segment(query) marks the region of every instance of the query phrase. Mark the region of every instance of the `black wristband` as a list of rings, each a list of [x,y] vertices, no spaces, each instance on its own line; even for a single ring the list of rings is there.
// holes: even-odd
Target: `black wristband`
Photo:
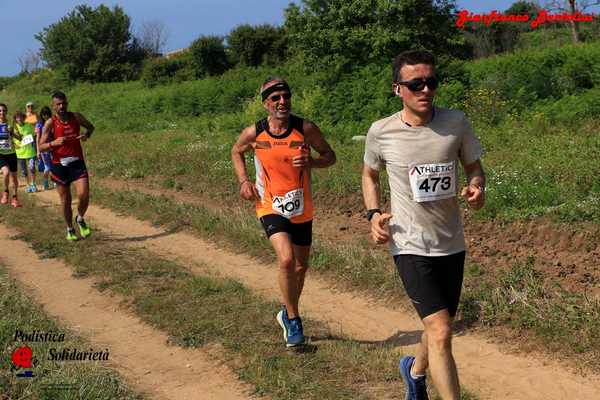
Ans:
[[[366,217],[368,221],[372,221],[371,220],[375,214],[379,213],[380,214],[382,213],[380,209],[376,208],[377,209],[370,209],[367,211],[367,215]]]

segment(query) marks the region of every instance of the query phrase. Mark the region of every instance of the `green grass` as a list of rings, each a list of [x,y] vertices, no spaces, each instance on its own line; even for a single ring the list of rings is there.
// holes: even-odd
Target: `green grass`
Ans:
[[[600,220],[600,181],[592,174],[586,173],[600,163],[600,137],[591,133],[593,126],[582,126],[576,135],[567,127],[548,121],[544,115],[534,114],[529,122],[509,121],[496,126],[477,126],[486,153],[482,159],[488,177],[487,206],[476,215],[479,219],[510,221],[548,216],[559,222]],[[182,121],[183,125],[192,127],[197,123],[199,133],[174,130],[126,134],[124,141],[121,134],[99,134],[88,142],[89,166],[100,176],[113,176],[128,179],[158,180],[161,186],[195,191],[217,201],[231,203],[238,200],[238,189],[229,158],[229,151],[238,131],[222,125],[218,118],[214,121],[214,131],[209,131],[207,119],[200,117],[193,121]],[[313,180],[317,201],[329,204],[335,209],[343,207],[355,210],[362,208],[360,193],[360,173],[362,162],[363,143],[341,141],[334,137],[329,139],[338,154],[338,163],[329,169],[315,171]],[[253,174],[253,164],[248,162],[249,173]],[[387,194],[387,181],[382,186]]]
[[[401,386],[395,363],[401,355],[398,348],[380,344],[356,342],[330,331],[321,323],[309,320],[305,322],[306,331],[313,338],[304,352],[286,351],[274,315],[279,306],[252,293],[239,283],[229,279],[193,275],[186,268],[148,252],[128,247],[97,230],[91,238],[77,243],[68,242],[55,232],[63,232],[63,223],[57,214],[35,206],[31,199],[24,197],[24,209],[0,209],[1,221],[20,230],[19,239],[26,240],[44,257],[59,257],[72,266],[76,275],[95,277],[98,290],[110,290],[127,298],[136,314],[151,325],[168,333],[171,341],[182,346],[200,347],[216,343],[224,349],[224,358],[242,379],[254,385],[256,393],[276,399],[304,398],[309,399],[379,399],[382,393],[397,391],[400,397]]]
[[[15,399],[65,400],[76,399],[103,400],[120,399],[127,400],[142,399],[143,397],[135,393],[126,386],[118,375],[101,362],[61,362],[48,360],[47,356],[51,348],[61,349],[66,348],[89,349],[91,345],[62,325],[45,315],[41,308],[26,296],[21,288],[8,277],[4,266],[0,266],[0,341],[1,355],[0,384],[2,399]],[[32,367],[34,378],[17,378],[16,374],[21,370],[11,370],[11,355],[14,349],[22,345],[20,341],[13,341],[16,330],[29,333],[33,331],[63,333],[65,337],[65,342],[26,342],[31,349],[38,363]],[[59,385],[66,389],[58,389]]]
[[[591,133],[592,125],[581,127],[576,133],[561,125],[555,125],[548,121],[544,114],[532,113],[531,120],[527,125],[517,121],[500,125],[482,132],[482,141],[487,151],[483,158],[487,174],[487,200],[485,208],[474,215],[479,219],[520,220],[548,216],[559,222],[600,221],[600,180],[593,174],[588,173],[593,169],[592,165],[600,165],[600,137]]]
[[[400,109],[400,101],[389,96],[389,67],[381,65],[365,67],[332,81],[325,80],[323,71],[310,74],[297,70],[294,65],[286,65],[279,70],[243,68],[227,72],[224,76],[191,82],[176,83],[150,89],[138,82],[106,84],[77,84],[68,90],[71,108],[83,112],[98,128],[96,134],[86,145],[90,168],[101,176],[112,175],[128,179],[153,179],[167,187],[198,190],[218,201],[236,199],[238,190],[230,162],[230,148],[242,129],[266,114],[255,91],[262,77],[277,72],[290,77],[294,91],[294,110],[318,124],[338,154],[338,163],[331,168],[314,172],[314,187],[317,198],[335,207],[342,203],[355,210],[363,206],[360,196],[360,175],[364,143],[349,140],[352,135],[364,134],[373,121]],[[600,184],[592,172],[600,162],[600,138],[595,133],[598,127],[594,122],[600,108],[600,93],[597,89],[600,43],[593,43],[502,55],[488,59],[464,63],[464,69],[440,88],[440,103],[463,109],[472,120],[485,149],[483,163],[489,178],[487,207],[479,215],[481,219],[511,221],[549,216],[560,222],[600,220]],[[16,82],[2,95],[12,111],[30,99],[41,105],[49,102],[43,82],[34,79]]]
[[[180,226],[188,226],[202,237],[210,238],[233,251],[249,253],[270,262],[275,260],[271,245],[266,238],[253,212],[237,208],[217,210],[202,205],[178,202],[166,196],[156,196],[128,190],[113,191],[97,181],[91,186],[91,195],[95,202],[121,213],[126,213],[151,222],[157,225]],[[366,242],[366,238],[344,243],[330,241],[322,237],[314,237],[311,255],[311,270],[318,273],[337,285],[356,290],[365,290],[398,299],[402,298],[403,289],[395,271],[391,258],[386,252],[370,250]]]
[[[557,48],[563,46],[572,44],[572,31],[570,27],[545,29],[542,25],[542,29],[536,29],[530,32],[521,33],[516,46],[518,50],[534,51],[543,48]],[[581,37],[587,42],[597,41],[600,40],[600,26],[595,18],[593,23],[580,24],[579,28]]]
[[[600,301],[589,297],[584,294],[574,293],[565,289],[555,282],[545,280],[541,274],[533,268],[533,258],[523,262],[516,263],[510,270],[488,276],[479,264],[467,266],[465,288],[461,300],[462,317],[467,325],[476,321],[482,326],[489,328],[503,326],[511,328],[509,339],[518,338],[522,345],[527,347],[528,343],[522,341],[522,334],[534,335],[548,352],[574,357],[578,360],[579,366],[596,370],[600,367],[600,347],[598,341],[600,334]]]
[[[546,284],[541,275],[533,269],[531,260],[514,260],[514,267],[506,272],[493,271],[478,264],[466,264],[464,290],[459,311],[459,319],[467,330],[474,326],[490,328],[497,326],[507,327],[512,335],[526,336],[529,344],[537,343],[551,351],[559,350],[566,356],[579,360],[591,369],[600,369],[600,346],[594,338],[600,335],[600,302],[555,286]],[[200,236],[209,238],[221,245],[236,251],[243,251],[272,261],[270,245],[253,217],[240,210],[224,209],[217,211],[201,206],[176,202],[164,196],[158,197],[133,191],[114,192],[103,186],[92,190],[94,201],[120,212],[159,224],[186,224]],[[329,281],[331,285],[366,293],[383,301],[392,301],[412,312],[412,308],[404,295],[404,290],[392,266],[388,255],[380,251],[370,251],[365,243],[356,242],[343,245],[316,239],[314,254],[311,259],[313,270]]]

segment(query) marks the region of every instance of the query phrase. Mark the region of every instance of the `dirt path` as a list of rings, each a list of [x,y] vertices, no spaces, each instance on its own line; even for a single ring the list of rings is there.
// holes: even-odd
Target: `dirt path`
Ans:
[[[596,376],[584,377],[566,370],[556,361],[536,359],[527,354],[520,356],[503,354],[498,347],[475,335],[455,337],[454,348],[462,383],[479,394],[482,399],[541,400],[576,399],[597,399],[600,377]],[[211,243],[184,232],[169,233],[131,217],[116,214],[109,210],[91,206],[88,213],[90,223],[97,226],[123,240],[129,240],[132,245],[145,247],[159,254],[174,258],[190,267],[195,273],[202,273],[193,266],[200,261],[212,267],[217,273],[234,278],[256,291],[272,299],[279,299],[276,281],[276,270],[244,255],[232,254],[216,247]],[[372,342],[385,342],[392,345],[402,346],[404,351],[410,352],[420,333],[421,326],[419,321],[401,311],[375,304],[351,293],[333,292],[328,285],[308,276],[302,300],[303,312],[307,317],[327,322],[334,333],[340,332],[356,340]],[[36,195],[39,199],[57,206],[59,200],[55,192],[43,192]]]
[[[537,270],[551,284],[558,282],[562,286],[568,289],[600,300],[600,270],[597,263],[600,258],[600,227],[593,223],[555,224],[548,219],[540,218],[528,222],[518,221],[506,223],[475,221],[468,211],[464,214],[465,226],[465,235],[468,245],[468,257],[470,261],[496,272],[500,269],[508,270],[518,261],[533,259]],[[335,208],[324,208],[316,207],[315,211],[317,223],[314,229],[316,236],[341,243],[352,242],[358,237],[369,238],[369,226],[365,223],[363,210],[355,206],[356,201],[348,201],[346,205],[337,204]],[[205,195],[176,190],[150,187],[143,182],[116,178],[102,178],[102,184],[114,190],[127,187],[155,196],[165,195],[187,204],[196,204],[213,209],[222,209],[223,205]],[[252,202],[238,202],[235,206],[252,212],[254,208]],[[232,207],[230,201],[225,204],[228,208]],[[374,245],[374,251],[383,251]]]
[[[118,299],[100,293],[93,287],[93,279],[76,279],[72,277],[72,269],[55,259],[39,259],[25,242],[8,239],[14,232],[0,224],[0,248],[9,250],[1,253],[0,258],[11,276],[28,288],[28,293],[52,316],[58,318],[83,336],[89,338],[96,348],[109,348],[110,364],[136,389],[154,399],[185,400],[199,399],[226,400],[251,399],[246,394],[250,389],[241,384],[229,369],[201,350],[187,349],[167,345],[167,336],[143,323],[138,318],[118,309]]]

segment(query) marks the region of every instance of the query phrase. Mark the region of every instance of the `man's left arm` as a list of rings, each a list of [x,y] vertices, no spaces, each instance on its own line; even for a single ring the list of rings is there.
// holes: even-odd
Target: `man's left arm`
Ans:
[[[467,186],[463,189],[461,194],[472,209],[478,210],[483,207],[485,200],[485,174],[479,159],[472,163],[464,166],[465,174],[467,178]]]
[[[95,128],[82,114],[78,113],[74,113],[75,116],[80,125],[86,128],[86,132],[84,136],[80,138],[85,141],[88,138],[90,138],[95,129]]]
[[[293,158],[293,165],[300,168],[304,167],[315,168],[324,168],[333,165],[336,161],[336,157],[335,153],[324,137],[317,125],[310,121],[304,120],[304,134],[306,143],[311,147],[315,149],[319,156],[315,158],[312,157],[309,150],[301,155]]]

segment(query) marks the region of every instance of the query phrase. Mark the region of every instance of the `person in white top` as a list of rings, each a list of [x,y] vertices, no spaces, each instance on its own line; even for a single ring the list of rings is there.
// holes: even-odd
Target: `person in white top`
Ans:
[[[406,385],[407,399],[418,400],[427,399],[425,376],[428,367],[438,392],[443,400],[458,400],[460,396],[459,380],[451,346],[452,324],[459,302],[464,270],[465,248],[463,228],[457,196],[459,163],[463,166],[468,183],[460,192],[470,207],[477,210],[483,207],[485,199],[485,176],[480,160],[482,152],[479,141],[474,135],[468,120],[462,111],[434,107],[433,101],[438,83],[433,55],[423,50],[413,50],[401,53],[394,61],[392,91],[402,99],[403,109],[397,113],[373,123],[367,135],[362,176],[362,189],[373,240],[379,244],[390,242],[390,249],[406,291],[424,325],[422,339],[415,356],[403,357],[400,361],[400,371]],[[391,196],[391,214],[381,211],[379,178],[381,167],[387,170]]]

